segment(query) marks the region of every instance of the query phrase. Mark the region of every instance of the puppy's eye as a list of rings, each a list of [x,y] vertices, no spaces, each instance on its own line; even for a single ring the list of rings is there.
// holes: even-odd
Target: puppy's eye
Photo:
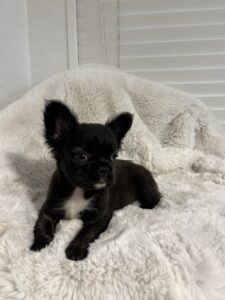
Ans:
[[[115,153],[113,154],[112,154],[111,158],[112,160],[116,159],[118,155]]]
[[[74,159],[80,161],[84,161],[88,160],[88,156],[87,153],[83,152],[79,152],[81,153],[75,153],[74,155]]]

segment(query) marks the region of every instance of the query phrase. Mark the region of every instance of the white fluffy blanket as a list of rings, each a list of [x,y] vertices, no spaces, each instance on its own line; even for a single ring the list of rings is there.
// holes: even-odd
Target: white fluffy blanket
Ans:
[[[0,299],[79,299],[93,299],[97,300],[120,299],[183,300],[189,299],[225,300],[225,140],[203,104],[188,94],[126,74],[116,69],[100,66],[87,66],[58,74],[45,81],[0,113]],[[63,221],[59,224],[54,240],[48,247],[37,253],[28,251],[33,237],[32,232],[39,208],[44,199],[49,180],[55,166],[46,146],[42,134],[42,113],[45,99],[61,99],[78,114],[80,121],[91,122],[104,122],[116,112],[129,111],[135,114],[133,127],[124,143],[121,157],[129,158],[146,166],[154,172],[163,196],[161,203],[155,210],[143,210],[135,205],[131,205],[115,213],[108,229],[91,245],[89,257],[83,261],[75,262],[66,259],[64,250],[81,225],[79,220]]]

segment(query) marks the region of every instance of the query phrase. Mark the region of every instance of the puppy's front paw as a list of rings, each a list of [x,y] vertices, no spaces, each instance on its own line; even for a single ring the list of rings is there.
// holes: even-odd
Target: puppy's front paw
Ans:
[[[35,238],[33,243],[30,248],[30,250],[35,251],[39,251],[43,248],[49,244],[49,240],[44,237],[37,237],[39,238]]]
[[[70,244],[66,250],[65,252],[68,259],[76,261],[85,259],[86,258],[88,253],[88,249],[87,247],[83,247],[79,245]]]

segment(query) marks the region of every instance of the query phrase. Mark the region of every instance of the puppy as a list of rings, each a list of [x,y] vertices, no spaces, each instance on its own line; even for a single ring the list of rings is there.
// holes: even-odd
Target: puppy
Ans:
[[[46,105],[44,113],[45,139],[56,161],[57,167],[53,175],[46,200],[41,209],[34,231],[34,240],[30,250],[38,251],[50,243],[53,239],[57,223],[62,219],[72,219],[78,216],[83,222],[83,227],[70,243],[66,250],[67,258],[73,260],[82,260],[87,256],[90,243],[96,240],[101,233],[106,230],[114,211],[138,200],[142,208],[152,209],[160,200],[160,194],[156,183],[151,173],[142,166],[135,164],[130,161],[116,159],[121,146],[122,141],[132,124],[133,116],[127,112],[120,114],[104,125],[79,123],[77,117],[63,104],[57,101],[51,101]]]

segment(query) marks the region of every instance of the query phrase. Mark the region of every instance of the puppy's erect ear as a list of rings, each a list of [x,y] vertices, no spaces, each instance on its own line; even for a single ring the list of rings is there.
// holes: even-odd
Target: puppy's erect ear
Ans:
[[[77,128],[79,124],[77,119],[72,113],[67,106],[58,101],[52,100],[46,104],[44,114],[44,118],[45,132],[44,134],[48,145],[53,151],[53,153],[58,150],[58,149],[62,144]]]
[[[125,112],[120,114],[119,115],[106,123],[106,124],[114,133],[117,139],[119,145],[120,145],[122,140],[131,127],[133,120],[133,116],[131,113]]]

